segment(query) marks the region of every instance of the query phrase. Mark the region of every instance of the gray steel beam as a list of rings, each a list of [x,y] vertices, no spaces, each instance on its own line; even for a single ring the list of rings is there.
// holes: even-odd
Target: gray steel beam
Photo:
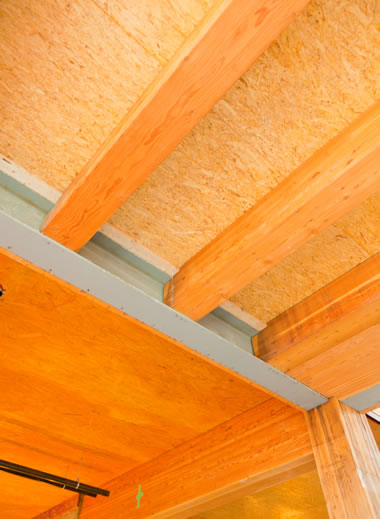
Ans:
[[[170,308],[158,300],[103,269],[94,263],[64,247],[32,228],[3,212],[0,212],[0,247],[8,250],[27,261],[54,275],[153,328],[178,341],[195,351],[237,373],[249,380],[294,403],[307,410],[314,408],[326,402],[326,398],[278,370],[205,327]]]

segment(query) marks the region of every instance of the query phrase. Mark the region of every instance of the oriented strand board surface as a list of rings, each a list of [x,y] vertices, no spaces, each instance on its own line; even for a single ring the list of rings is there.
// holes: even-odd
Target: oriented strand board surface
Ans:
[[[163,0],[135,2],[130,0],[109,1],[103,0],[52,1],[38,0],[3,0],[0,5],[0,104],[1,108],[0,143],[1,152],[58,189],[63,191],[162,68],[165,58],[173,53],[207,11],[207,4],[199,0],[184,0],[179,3]]]
[[[379,70],[380,60],[376,60],[380,42],[376,19],[379,2],[356,0],[313,0],[289,27],[151,176],[112,219],[112,223],[178,267],[224,229],[313,153],[356,118],[358,114],[372,105],[380,93]]]
[[[377,0],[313,0],[303,12],[114,216],[111,222],[130,237],[178,267],[219,233],[359,114],[370,106],[380,94],[379,23],[380,7]],[[0,87],[2,118],[0,129],[0,151],[60,190],[64,189],[121,117],[128,110],[171,55],[206,11],[210,2],[187,0],[181,3],[144,1],[137,4],[128,0],[84,2],[28,2],[4,0],[0,7],[2,80]],[[296,268],[285,264],[234,298],[241,306],[268,320],[380,248],[380,199],[376,196],[338,223],[341,232],[332,227],[312,252],[313,245],[296,253],[290,260]],[[282,291],[270,284],[271,279],[282,285]],[[324,249],[334,253],[336,258],[321,254]]]
[[[348,271],[369,257],[368,253],[351,238],[340,229],[339,225],[333,225],[318,235],[237,294],[231,300],[260,319],[267,322],[293,305]]]
[[[233,374],[204,360],[174,341],[156,333],[53,277],[0,253],[0,282],[7,290],[0,300],[1,344],[0,394],[0,448],[2,458],[18,463],[76,479],[79,471],[81,481],[98,486],[118,475],[266,400],[270,397]],[[60,490],[46,490],[43,485],[37,496],[15,503],[14,496],[29,492],[30,486],[21,479],[12,477],[0,492],[1,511],[10,510],[5,519],[31,517],[64,500],[67,495]]]

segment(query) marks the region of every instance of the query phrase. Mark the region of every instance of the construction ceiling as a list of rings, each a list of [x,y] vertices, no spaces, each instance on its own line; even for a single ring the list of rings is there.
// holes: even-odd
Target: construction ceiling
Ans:
[[[269,400],[274,395],[234,372],[202,357],[187,347],[38,268],[9,251],[0,250],[0,286],[10,287],[0,301],[2,341],[5,345],[0,374],[0,446],[5,459],[69,477],[100,485]],[[374,105],[380,96],[380,6],[376,0],[312,0],[106,222],[133,247],[173,274],[302,165],[305,161]],[[136,109],[149,86],[160,79],[182,48],[223,3],[218,0],[82,0],[61,2],[57,0],[2,0],[0,4],[0,153],[48,191],[63,194],[126,115]],[[373,194],[228,299],[257,323],[257,330],[352,269],[380,253],[380,191]],[[328,517],[315,472],[297,479],[215,511],[198,515],[197,519],[223,519],[227,517],[262,517],[265,509],[268,517]],[[0,473],[0,515],[2,519],[31,519],[72,496],[68,492]],[[347,397],[352,389],[342,383],[341,392],[330,387],[337,368],[346,376],[349,372],[341,353],[318,388],[312,376],[326,365],[325,357],[312,360],[301,375],[297,366],[289,374],[325,396]],[[362,335],[354,346],[358,352],[365,340],[369,382],[376,381],[376,366],[368,355],[369,348],[376,357],[376,321],[371,321],[371,339]],[[289,492],[295,505],[293,510],[285,496]]]
[[[129,237],[178,268],[320,148],[379,98],[378,64],[379,34],[377,30],[379,11],[377,0],[321,0],[311,2],[281,35],[112,217],[110,222]],[[0,46],[3,64],[0,98],[4,113],[0,134],[0,149],[3,154],[61,192],[66,188],[183,42],[213,5],[203,0],[181,2],[147,1],[137,3],[125,1],[33,2],[4,0],[0,8],[2,36]],[[261,320],[266,322],[380,250],[380,197],[378,193],[232,297],[234,302]]]

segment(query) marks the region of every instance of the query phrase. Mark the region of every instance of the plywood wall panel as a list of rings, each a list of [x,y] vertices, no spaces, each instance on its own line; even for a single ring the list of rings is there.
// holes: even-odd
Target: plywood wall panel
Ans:
[[[234,501],[216,509],[205,512],[193,517],[192,519],[230,519],[234,518],[245,519],[278,519],[282,518],[291,519],[328,519],[328,514],[317,472],[314,471],[276,486],[259,492],[252,496],[248,496]]]

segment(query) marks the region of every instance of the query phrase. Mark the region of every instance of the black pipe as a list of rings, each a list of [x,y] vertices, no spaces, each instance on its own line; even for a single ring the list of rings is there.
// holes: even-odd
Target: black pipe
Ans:
[[[109,491],[72,480],[30,468],[3,460],[0,460],[0,470],[30,479],[32,479],[63,488],[81,494],[93,497],[100,495],[108,497],[110,493]]]

